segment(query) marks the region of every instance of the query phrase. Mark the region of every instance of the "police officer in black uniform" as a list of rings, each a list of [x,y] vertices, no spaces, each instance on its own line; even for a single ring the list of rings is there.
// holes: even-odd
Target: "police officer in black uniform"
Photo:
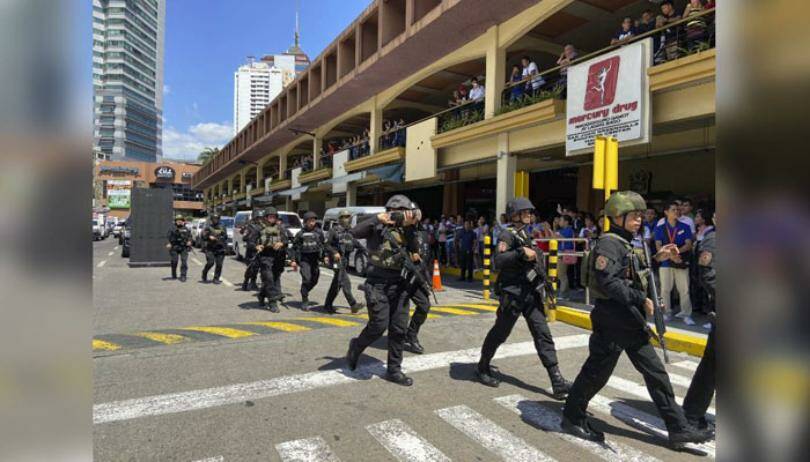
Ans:
[[[272,312],[278,312],[278,302],[283,301],[280,279],[284,271],[287,246],[289,242],[289,234],[283,224],[278,218],[278,211],[273,207],[269,207],[262,215],[264,219],[263,227],[257,239],[256,250],[261,273],[262,283],[258,298],[260,304],[267,307]]]
[[[716,389],[715,368],[715,349],[716,309],[715,297],[716,283],[716,258],[717,248],[716,229],[707,233],[697,246],[698,266],[698,274],[699,280],[708,296],[710,322],[711,326],[703,356],[694,375],[683,403],[683,407],[686,418],[692,425],[699,429],[713,430],[713,426],[706,418],[706,413]],[[716,215],[713,220],[716,227]]]
[[[351,282],[346,269],[350,255],[353,250],[364,251],[363,246],[352,236],[350,226],[351,214],[349,210],[345,209],[340,211],[337,223],[328,230],[325,246],[334,272],[334,276],[326,297],[324,308],[325,312],[336,313],[333,303],[340,288],[351,308],[351,313],[357,313],[363,307],[362,303],[357,302],[351,291]]]
[[[256,282],[257,276],[260,270],[260,265],[256,253],[256,245],[264,225],[265,210],[259,209],[253,212],[250,222],[240,230],[243,236],[243,241],[245,244],[245,257],[247,265],[242,286],[242,291],[254,290],[258,289]]]
[[[420,354],[424,353],[424,349],[418,339],[418,334],[421,327],[427,318],[430,310],[431,304],[430,300],[431,294],[426,288],[418,284],[411,284],[407,293],[407,298],[415,304],[415,309],[414,313],[411,317],[404,345],[405,350],[416,354]],[[419,267],[427,281],[431,281],[432,275],[432,268],[430,265],[432,261],[432,254],[427,229],[420,223],[415,224],[415,231],[414,235],[418,251],[415,258],[418,259]]]
[[[516,322],[521,315],[525,318],[533,338],[536,350],[543,365],[547,370],[552,386],[554,399],[564,399],[571,385],[562,375],[559,369],[555,346],[545,315],[543,305],[548,294],[545,289],[547,284],[542,251],[536,247],[524,227],[530,223],[534,207],[526,197],[519,197],[509,201],[505,211],[511,219],[511,225],[502,231],[498,238],[498,245],[495,261],[500,273],[495,284],[495,290],[499,297],[499,305],[496,315],[496,322],[485,338],[477,371],[480,381],[487,386],[497,387],[500,381],[493,372],[490,363],[498,347],[505,342]]]
[[[403,354],[403,347],[408,324],[408,311],[405,305],[408,285],[402,273],[403,269],[401,248],[405,248],[408,254],[418,252],[414,236],[414,226],[419,220],[415,205],[404,195],[398,194],[391,197],[386,204],[386,211],[356,224],[352,231],[355,238],[366,239],[370,263],[367,269],[367,280],[363,286],[370,320],[358,337],[351,339],[347,356],[349,370],[355,370],[360,356],[364,349],[383,335],[388,330],[387,380],[405,386],[412,386],[413,380],[400,371]]]
[[[188,258],[188,253],[192,243],[190,230],[186,226],[185,220],[182,215],[178,215],[175,219],[175,227],[169,230],[168,237],[169,243],[165,246],[170,250],[171,260],[171,265],[172,279],[177,279],[177,271],[178,260],[180,260],[180,281],[185,283],[188,266],[187,262]]]
[[[316,227],[317,215],[313,212],[309,211],[304,214],[304,228],[299,231],[296,235],[293,242],[293,258],[292,264],[299,267],[302,281],[301,285],[302,309],[307,312],[311,303],[308,297],[310,292],[317,284],[320,273],[320,263],[324,250],[325,239],[322,231]]]
[[[220,278],[225,255],[227,247],[227,234],[226,229],[220,222],[220,217],[217,213],[210,216],[210,222],[202,232],[203,247],[206,255],[206,263],[202,271],[202,282],[207,282],[207,275],[211,267],[215,266],[214,273],[213,283],[220,284]]]
[[[646,203],[640,195],[630,190],[612,193],[605,205],[605,214],[610,220],[609,230],[599,238],[588,258],[588,286],[596,304],[590,315],[593,327],[589,345],[590,353],[572,387],[564,407],[562,426],[563,430],[577,437],[598,442],[604,441],[604,433],[593,428],[587,417],[586,410],[589,401],[608,381],[622,352],[625,351],[636,369],[642,374],[648,390],[668,430],[670,443],[676,447],[688,442],[704,442],[711,435],[695,429],[688,423],[680,406],[676,403],[674,393],[667,372],[651,344],[644,316],[653,314],[654,307],[645,290],[643,273],[649,266],[642,256],[634,252],[631,242],[641,225]],[[671,246],[666,246],[655,256],[660,262],[674,252]]]

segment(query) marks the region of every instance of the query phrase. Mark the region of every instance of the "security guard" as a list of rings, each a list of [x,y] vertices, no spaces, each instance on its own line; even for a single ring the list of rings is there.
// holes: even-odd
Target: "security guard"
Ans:
[[[317,284],[320,273],[320,263],[324,250],[324,245],[325,239],[322,231],[316,227],[317,215],[313,212],[309,211],[304,214],[304,228],[299,231],[296,235],[293,242],[293,254],[292,265],[300,267],[301,282],[301,294],[302,300],[301,307],[303,311],[308,311],[311,303],[308,298],[309,293]]]
[[[256,251],[261,273],[262,285],[258,297],[259,303],[267,308],[272,312],[278,312],[278,302],[283,300],[280,281],[284,268],[287,246],[289,242],[289,234],[283,224],[278,218],[278,212],[274,207],[270,207],[261,214],[264,220],[262,229],[257,240]]]
[[[253,212],[250,222],[239,231],[243,236],[243,241],[245,244],[245,258],[247,265],[242,286],[242,291],[254,290],[258,289],[256,282],[257,276],[260,271],[258,258],[256,258],[256,246],[265,222],[265,212],[262,208]]]
[[[683,403],[683,407],[687,420],[698,429],[713,431],[712,424],[704,417],[714,395],[716,386],[715,371],[715,353],[716,305],[715,301],[716,279],[716,256],[717,250],[716,229],[706,234],[698,244],[697,252],[698,260],[698,279],[708,295],[710,311],[710,329],[704,353],[695,373]],[[716,214],[713,219],[716,227]]]
[[[408,253],[417,252],[414,234],[414,226],[419,220],[415,205],[404,195],[398,194],[391,197],[386,204],[386,211],[358,223],[352,230],[353,237],[360,239],[366,239],[370,263],[367,269],[367,280],[363,286],[367,303],[369,318],[368,323],[358,337],[351,339],[347,355],[348,368],[355,371],[361,353],[388,330],[387,380],[405,386],[412,386],[413,380],[401,371],[404,344],[408,323],[408,312],[405,306],[407,283],[403,277],[402,248]]]
[[[499,305],[496,315],[496,322],[485,338],[477,371],[480,381],[487,386],[497,387],[500,382],[491,369],[490,363],[498,347],[505,342],[519,317],[523,315],[534,340],[535,347],[543,365],[547,370],[552,386],[554,399],[564,399],[571,385],[560,373],[554,342],[546,320],[543,304],[546,296],[546,281],[543,254],[533,243],[525,228],[530,222],[535,207],[525,196],[509,200],[505,211],[511,219],[511,225],[502,231],[498,238],[498,245],[495,260],[500,272],[494,288],[499,297]]]
[[[202,271],[202,282],[207,282],[207,274],[211,267],[215,266],[213,284],[220,284],[220,278],[225,255],[227,247],[227,233],[225,228],[220,222],[220,216],[216,213],[209,216],[210,223],[203,229],[202,234],[203,246],[206,257],[206,263]]]
[[[418,339],[418,334],[421,327],[427,318],[431,305],[430,298],[431,294],[423,287],[417,284],[411,284],[407,293],[407,298],[415,304],[415,310],[411,318],[406,336],[404,347],[405,350],[416,354],[420,354],[424,353],[424,349]],[[419,262],[419,266],[426,280],[431,282],[432,276],[432,268],[429,264],[432,262],[431,249],[428,232],[420,222],[415,225],[415,231],[414,235],[418,251],[413,258]],[[417,214],[421,215],[421,211]]]
[[[711,434],[696,430],[688,423],[681,408],[676,402],[671,383],[664,366],[656,354],[643,321],[644,314],[653,315],[654,304],[647,296],[643,274],[649,266],[641,254],[634,251],[631,241],[641,226],[646,203],[640,195],[631,191],[620,191],[612,194],[605,204],[605,213],[610,221],[609,231],[599,238],[588,258],[588,286],[595,303],[591,316],[593,330],[589,344],[590,353],[572,387],[564,407],[562,429],[575,436],[591,441],[604,442],[604,433],[593,428],[587,418],[586,410],[589,401],[608,381],[622,352],[625,351],[635,367],[642,375],[652,398],[668,429],[670,444],[680,447],[683,443],[707,441]],[[667,246],[655,256],[659,261],[667,258],[678,250]],[[630,310],[638,310],[639,317]]]
[[[180,281],[185,283],[188,266],[187,262],[189,250],[192,244],[191,234],[189,230],[186,226],[185,220],[182,215],[178,215],[175,219],[175,227],[169,230],[168,235],[168,243],[165,247],[170,250],[172,279],[177,279],[177,271],[178,260],[180,260]]]
[[[333,303],[340,287],[351,308],[351,312],[355,314],[363,307],[362,303],[357,302],[351,291],[351,283],[346,269],[352,250],[364,251],[363,246],[352,236],[350,228],[351,212],[344,208],[339,214],[337,223],[328,230],[325,246],[335,274],[327,294],[324,306],[325,312],[336,313]]]

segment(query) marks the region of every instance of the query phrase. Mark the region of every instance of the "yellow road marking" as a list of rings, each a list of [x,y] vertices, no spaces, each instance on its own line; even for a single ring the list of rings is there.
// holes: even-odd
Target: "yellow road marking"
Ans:
[[[441,307],[435,306],[437,307],[431,307],[431,311],[436,311],[440,313],[445,313],[459,315],[473,315],[478,313],[472,311],[455,308],[447,307]]]
[[[174,334],[169,334],[153,332],[140,332],[140,333],[133,334],[142,337],[161,343],[168,345],[183,342],[187,338],[180,335]]]
[[[441,318],[442,316],[431,313],[428,313],[427,318],[428,319],[434,319]],[[415,309],[410,309],[410,314],[413,315],[415,311]],[[431,311],[433,311],[433,307],[431,307]]]
[[[224,327],[215,327],[194,326],[182,328],[180,330],[196,331],[218,335],[230,338],[240,338],[255,335],[255,333],[247,331]]]
[[[287,332],[295,332],[308,331],[312,329],[308,327],[290,323],[277,321],[257,321],[255,322],[251,322],[239,323],[241,324],[252,325],[256,325],[275,329]]]
[[[497,311],[498,307],[493,305],[473,304],[464,304],[462,305],[456,305],[463,308],[466,308],[477,309],[481,310],[494,312]]]
[[[348,327],[359,326],[360,323],[335,318],[325,317],[304,317],[300,318],[295,318],[295,320],[304,321],[311,321],[334,326],[343,327]]]
[[[117,350],[121,348],[121,346],[114,343],[102,340],[96,339],[92,339],[92,346],[93,350],[100,350],[113,351]]]

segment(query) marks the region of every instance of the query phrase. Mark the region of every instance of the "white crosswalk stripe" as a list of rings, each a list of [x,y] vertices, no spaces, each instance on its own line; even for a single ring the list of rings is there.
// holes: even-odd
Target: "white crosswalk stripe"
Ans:
[[[518,462],[554,461],[555,460],[527,443],[522,439],[496,424],[467,406],[460,405],[452,407],[436,410],[436,414],[465,435],[501,458],[505,461]]]
[[[398,419],[390,420],[367,426],[367,431],[398,460],[402,462],[448,462],[452,460],[446,456],[439,450]]]
[[[204,459],[200,459],[193,462],[223,462],[225,457],[221,456],[215,456],[217,457],[212,457]]]
[[[554,432],[554,436],[558,437],[575,445],[585,449],[604,460],[611,461],[653,462],[660,460],[619,442],[606,440],[603,444],[587,441],[562,432],[561,425],[562,417],[559,411],[555,411],[537,402],[531,401],[518,394],[493,399],[497,403],[518,414],[526,421],[548,432]]]
[[[311,437],[313,438],[302,439],[280,443],[275,446],[278,453],[283,462],[340,462],[340,460],[332,451],[326,442],[322,437]]]
[[[618,390],[626,392],[632,395],[646,400],[650,399],[649,394],[646,387],[623,378],[615,376],[611,376],[607,385]],[[675,375],[679,383],[686,383],[687,388],[690,381],[691,380],[684,377]],[[707,411],[708,417],[713,419],[715,415],[715,410],[713,407],[709,407]],[[676,396],[676,402],[681,406],[683,402],[683,397]],[[675,383],[672,377],[674,374],[670,374],[670,380]]]
[[[686,369],[693,372],[697,370],[698,365],[699,364],[693,361],[685,360],[684,361],[680,361],[675,363],[672,363],[671,365],[682,368]]]

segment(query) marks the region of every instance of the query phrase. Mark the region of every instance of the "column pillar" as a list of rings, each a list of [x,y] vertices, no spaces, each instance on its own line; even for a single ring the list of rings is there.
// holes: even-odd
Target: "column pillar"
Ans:
[[[317,170],[321,168],[321,160],[322,142],[322,138],[316,136],[313,140],[313,170]]]
[[[279,180],[281,180],[286,179],[287,157],[286,155],[280,155],[279,158]]]
[[[382,109],[377,107],[376,97],[374,97],[373,102],[372,109],[370,113],[370,119],[369,140],[370,152],[373,154],[379,152],[379,146],[378,141],[382,133],[383,119],[383,113]]]
[[[346,207],[355,206],[357,205],[357,185],[348,182],[346,192]]]
[[[516,170],[517,161],[516,157],[509,152],[508,133],[502,133],[498,135],[498,149],[496,165],[496,213],[498,217],[505,212],[507,202],[514,197],[514,178]]]
[[[504,48],[499,47],[499,26],[495,25],[490,28],[487,32],[486,71],[485,90],[485,108],[484,112],[486,120],[493,117],[501,104],[501,95],[505,85],[506,73],[506,52]]]
[[[257,164],[256,171],[255,185],[257,189],[264,187],[263,176],[263,170],[264,166],[270,157],[261,159]],[[267,193],[267,191],[264,192]]]

